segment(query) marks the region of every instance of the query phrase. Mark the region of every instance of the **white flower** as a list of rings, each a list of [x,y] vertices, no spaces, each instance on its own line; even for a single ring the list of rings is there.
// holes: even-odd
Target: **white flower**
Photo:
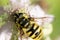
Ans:
[[[31,17],[36,17],[36,18],[40,17],[44,17],[45,13],[39,5],[33,5],[28,7],[28,12],[29,12]]]
[[[44,30],[43,28],[43,33],[45,37],[48,36],[50,36],[51,32],[52,34],[53,28],[52,24],[46,23],[43,25]]]
[[[19,1],[19,0],[10,0],[11,3],[11,5],[13,9],[18,9],[18,8],[25,8],[25,12],[30,15],[31,17],[34,17],[34,18],[40,18],[40,19],[35,19],[36,22],[37,24],[42,25],[43,28],[45,28],[43,29],[43,35],[44,35],[44,37],[46,37],[46,40],[51,40],[49,36],[52,33],[53,28],[52,28],[52,24],[51,23],[53,21],[53,19],[54,18],[53,15],[49,15],[43,11],[43,9],[39,5],[30,5],[30,0],[21,0]],[[2,31],[0,35],[0,40],[9,40],[11,36],[11,32],[5,32],[6,30]],[[42,19],[43,17],[46,17],[46,18]],[[9,29],[9,26],[8,26],[8,29]],[[7,29],[7,26],[6,29]],[[7,34],[7,33],[9,33]],[[29,38],[31,40],[31,39]],[[42,23],[43,22],[43,23]],[[9,35],[8,34],[9,34]],[[25,39],[24,40],[25,40]]]
[[[44,39],[46,40],[50,40],[52,39],[48,36]]]
[[[3,31],[4,32],[1,32],[0,36],[0,40],[10,40],[11,36],[11,33],[7,33]]]
[[[13,9],[24,8],[28,6],[29,6],[30,2],[30,0],[10,0],[10,3]]]

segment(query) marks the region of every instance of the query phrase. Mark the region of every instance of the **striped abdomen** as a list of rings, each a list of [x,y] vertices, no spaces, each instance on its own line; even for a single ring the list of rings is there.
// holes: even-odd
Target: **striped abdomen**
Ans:
[[[14,14],[15,18],[15,23],[19,26],[20,24],[20,26],[23,30],[25,34],[33,39],[40,39],[42,36],[42,28],[33,21],[31,21],[31,18],[25,14],[24,13],[20,13],[16,14],[17,13]]]

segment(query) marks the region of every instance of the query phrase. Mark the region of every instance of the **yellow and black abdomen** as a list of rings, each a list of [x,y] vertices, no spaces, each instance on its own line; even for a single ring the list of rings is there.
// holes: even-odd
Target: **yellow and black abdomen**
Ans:
[[[43,33],[42,32],[42,28],[35,23],[36,22],[30,21],[30,24],[27,29],[26,32],[30,38],[31,37],[33,39],[37,40],[41,39]]]
[[[15,22],[21,29],[22,27],[22,29],[27,36],[35,40],[40,40],[42,37],[42,33],[43,35],[42,30],[42,28],[33,21],[31,21],[31,17],[30,17],[24,13],[16,13],[14,14]]]

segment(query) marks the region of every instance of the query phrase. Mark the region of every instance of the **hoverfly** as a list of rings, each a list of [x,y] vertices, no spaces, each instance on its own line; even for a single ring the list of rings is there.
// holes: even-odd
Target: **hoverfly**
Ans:
[[[12,16],[13,20],[15,23],[21,34],[22,37],[24,34],[28,37],[32,38],[34,40],[40,40],[41,39],[43,35],[42,31],[42,27],[41,27],[37,24],[35,23],[33,18],[32,18],[28,15],[25,13],[19,12],[19,10],[17,11],[12,12]],[[22,32],[24,33],[21,33]]]
[[[14,23],[15,22],[15,24],[18,29],[21,35],[19,35],[24,37],[24,33],[28,37],[32,38],[32,39],[37,40],[37,39],[39,40],[42,39],[40,38],[44,34],[42,33],[42,27],[39,26],[34,20],[35,19],[26,14],[26,13],[23,12],[18,12],[14,10],[14,11],[13,10],[11,15],[12,15],[12,18]],[[46,17],[44,17],[40,19],[46,18]],[[18,7],[16,6],[19,9]],[[20,11],[20,10],[17,10]],[[27,35],[27,34],[29,34]],[[11,16],[10,17],[11,17]],[[22,38],[22,37],[21,38]],[[22,39],[21,39],[22,40]]]

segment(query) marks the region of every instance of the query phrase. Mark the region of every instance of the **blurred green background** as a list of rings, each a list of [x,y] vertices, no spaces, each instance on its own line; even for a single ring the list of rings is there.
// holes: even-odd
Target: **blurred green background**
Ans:
[[[54,15],[55,17],[53,23],[53,31],[51,35],[52,40],[53,40],[57,37],[60,36],[60,26],[59,28],[60,24],[60,16],[59,18],[60,14],[60,0],[47,0],[48,4],[49,4],[50,8],[48,12]],[[8,4],[10,2],[7,0],[0,0],[0,6],[4,6]]]
[[[53,23],[53,31],[51,35],[52,40],[55,40],[56,37],[60,36],[60,0],[47,0],[47,1],[50,5],[51,9],[49,9],[49,12],[55,16]]]

